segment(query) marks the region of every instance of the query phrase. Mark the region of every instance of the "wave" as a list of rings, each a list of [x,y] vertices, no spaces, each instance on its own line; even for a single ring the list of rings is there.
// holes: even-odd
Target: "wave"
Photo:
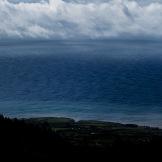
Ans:
[[[21,1],[19,0],[0,0],[0,39],[12,38],[33,39],[76,39],[83,38],[98,39],[109,38],[107,39],[116,38],[153,38],[157,39],[162,38],[162,5],[161,0],[150,0],[146,3],[142,3],[138,0],[106,0],[99,1],[99,0],[90,1],[86,0],[82,1],[78,0],[68,0],[64,1],[60,0],[31,0],[27,2],[26,0]]]

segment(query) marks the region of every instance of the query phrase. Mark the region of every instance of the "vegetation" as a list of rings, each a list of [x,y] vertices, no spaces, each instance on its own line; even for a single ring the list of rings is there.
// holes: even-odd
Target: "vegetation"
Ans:
[[[9,158],[25,161],[37,160],[41,161],[53,161],[59,157],[60,159],[66,157],[72,158],[76,155],[81,158],[86,156],[91,157],[108,157],[119,155],[125,156],[132,155],[145,155],[147,156],[155,154],[159,154],[162,148],[162,130],[158,128],[154,128],[138,126],[133,124],[129,124],[125,125],[124,124],[107,122],[93,121],[80,121],[76,122],[72,119],[64,118],[43,118],[19,119],[11,119],[1,116],[0,117],[0,144],[1,150],[0,155],[6,159]]]

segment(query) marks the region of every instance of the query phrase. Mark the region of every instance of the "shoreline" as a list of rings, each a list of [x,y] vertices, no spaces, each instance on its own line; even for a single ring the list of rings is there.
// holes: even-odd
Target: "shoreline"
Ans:
[[[136,125],[140,127],[146,127],[162,129],[162,125],[161,123],[157,124],[145,122],[134,122],[134,121],[132,122],[128,120],[129,121],[123,120],[117,120],[119,119],[115,120],[108,119],[106,120],[107,119],[100,120],[102,119],[88,118],[77,117],[65,115],[54,115],[56,116],[51,115],[47,115],[43,116],[44,115],[38,115],[38,116],[36,115],[22,116],[23,117],[19,116],[14,116],[6,115],[4,114],[5,117],[12,119],[24,120],[33,119],[46,119],[50,118],[57,119],[70,119],[75,121],[73,122],[86,121],[93,121],[98,122],[102,123],[101,122],[106,124],[107,123],[115,123],[125,125]]]
[[[50,121],[51,118],[54,122],[72,122],[78,124],[76,123],[84,122],[88,124],[89,123],[101,123],[106,125],[113,124],[117,124],[125,126],[131,126],[131,125],[135,127],[151,128],[160,129],[162,129],[162,125],[161,127],[159,126],[152,126],[151,124],[149,125],[143,125],[138,123],[132,122],[134,123],[130,122],[121,122],[123,121],[119,122],[117,121],[101,120],[89,119],[75,118],[63,116],[42,116],[38,117],[34,117],[16,118],[21,120],[25,120],[29,121],[27,120],[42,122]],[[14,118],[15,117],[11,118],[14,119]]]
[[[46,116],[41,115],[37,116],[31,115],[33,116],[19,117],[10,117],[14,119],[14,118],[21,119],[44,119],[53,118],[57,119],[58,118],[63,119],[65,118],[74,120],[75,122],[84,121],[90,121],[101,122],[106,124],[107,123],[116,123],[124,125],[136,125],[140,127],[144,127],[157,128],[162,129],[162,123],[157,124],[155,123],[142,122],[138,121],[138,122],[126,120],[121,120],[123,119],[119,120],[117,119],[112,120],[111,118],[109,119],[103,119],[103,120],[101,119],[91,118],[77,117],[65,115],[54,115],[56,116],[50,115],[52,116],[48,115],[44,115]]]
[[[56,103],[50,102],[39,102],[41,103],[33,102],[24,102],[20,101],[22,102],[1,102],[1,107],[0,109],[2,114],[9,117],[16,118],[27,118],[48,117],[66,117],[74,119],[77,121],[80,120],[93,120],[109,122],[116,122],[126,124],[130,124],[128,123],[144,126],[157,127],[162,128],[162,114],[158,109],[160,110],[160,107],[156,108],[153,112],[154,107],[149,106],[147,111],[145,106],[144,108],[146,111],[142,112],[143,107],[138,107],[136,111],[136,107],[127,107],[123,105],[122,107],[115,107],[115,105],[108,105],[110,106],[102,105],[97,105],[95,108],[94,105],[83,103],[79,103],[79,105],[75,104],[77,103],[65,102],[61,103],[61,102]]]

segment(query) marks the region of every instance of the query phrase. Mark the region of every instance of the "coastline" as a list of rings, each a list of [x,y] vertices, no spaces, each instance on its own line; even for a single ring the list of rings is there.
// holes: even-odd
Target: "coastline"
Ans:
[[[141,107],[139,106],[135,107],[131,107],[124,105],[119,106],[119,107],[115,105],[100,104],[94,103],[93,104],[85,102],[62,102],[44,101],[40,102],[10,101],[5,101],[7,102],[2,101],[1,103],[0,101],[1,106],[0,108],[0,112],[6,116],[13,118],[24,118],[47,117],[66,117],[71,118],[77,121],[82,120],[99,120],[109,122],[116,122],[126,124],[128,123],[135,124],[143,126],[158,127],[162,128],[162,113],[159,105],[158,107],[150,106]]]
[[[42,116],[38,117],[32,117],[18,118],[19,120],[23,120],[29,122],[41,123],[45,123],[54,124],[56,127],[58,123],[59,124],[70,124],[71,126],[74,125],[74,126],[77,125],[84,123],[86,125],[90,125],[88,124],[92,125],[91,124],[95,126],[95,124],[97,125],[101,125],[109,127],[111,125],[130,127],[148,128],[153,129],[157,129],[162,130],[161,127],[155,126],[145,125],[141,125],[137,123],[128,123],[113,121],[103,120],[87,119],[78,119],[69,117],[61,116]],[[14,117],[13,119],[15,119]]]

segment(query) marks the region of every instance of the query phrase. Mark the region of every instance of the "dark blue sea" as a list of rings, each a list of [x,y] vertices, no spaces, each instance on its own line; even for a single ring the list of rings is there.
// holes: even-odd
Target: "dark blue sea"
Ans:
[[[122,41],[118,40],[111,40],[61,41],[21,41],[11,40],[9,41],[0,41],[0,113],[10,117],[17,117],[22,118],[27,117],[56,116],[71,117],[77,120],[84,119],[89,119],[127,123],[136,123],[141,125],[162,126],[162,41],[126,40]]]

